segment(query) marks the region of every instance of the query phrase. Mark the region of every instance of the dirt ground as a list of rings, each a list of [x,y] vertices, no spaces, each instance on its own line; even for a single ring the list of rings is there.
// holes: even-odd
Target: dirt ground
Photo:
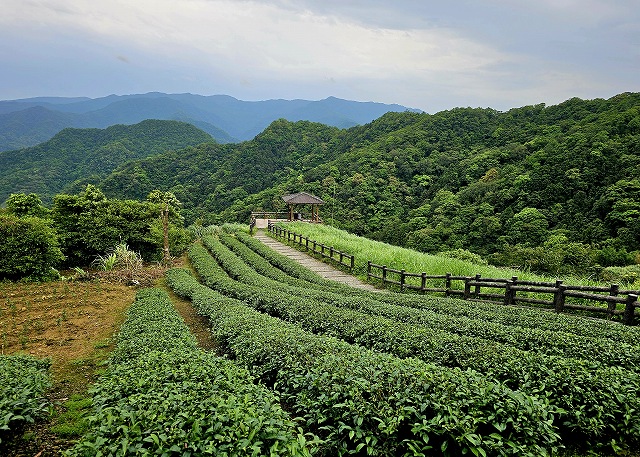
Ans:
[[[158,286],[167,289],[178,310],[204,349],[215,350],[206,320],[197,314],[189,301],[181,299],[165,287],[162,269],[151,267],[137,273],[135,283],[115,273],[92,274],[90,280],[33,283],[0,282],[0,354],[29,354],[39,358],[51,358],[52,386],[47,397],[55,409],[51,419],[27,426],[9,436],[3,435],[0,453],[1,457],[40,457],[59,456],[61,451],[70,447],[78,436],[72,432],[62,433],[55,430],[65,426],[63,418],[76,399],[90,404],[86,391],[99,375],[108,356],[114,345],[114,337],[125,318],[126,311],[135,298],[136,290],[141,287]],[[174,266],[187,266],[183,257],[175,261]]]
[[[95,379],[95,372],[112,347],[112,337],[123,321],[126,309],[133,301],[136,291],[134,287],[121,284],[93,280],[89,281],[61,281],[46,283],[0,283],[0,354],[27,353],[39,358],[50,358],[52,362],[51,370],[52,384],[48,397],[58,415],[64,411],[64,403],[73,395],[86,395],[87,388]],[[10,444],[5,448],[0,448],[0,454],[8,456],[40,456],[58,455],[59,451],[69,446],[70,438],[61,438],[48,431],[53,420],[31,425],[9,437]]]

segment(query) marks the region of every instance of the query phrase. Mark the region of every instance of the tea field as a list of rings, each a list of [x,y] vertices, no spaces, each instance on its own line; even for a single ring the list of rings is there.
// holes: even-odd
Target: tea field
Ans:
[[[49,291],[34,285],[31,297],[72,294],[78,307],[64,301],[55,309],[32,298],[19,298],[12,287],[3,285],[4,355],[20,352],[26,356],[0,358],[1,363],[22,363],[25,369],[10,372],[24,374],[22,411],[14,407],[14,417],[42,422],[55,403],[48,385],[60,385],[56,357],[44,349],[55,346],[71,348],[85,332],[95,338],[80,345],[92,348],[80,360],[93,360],[93,369],[83,387],[91,386],[83,429],[66,442],[66,456],[121,455],[337,455],[418,456],[422,455],[529,456],[640,455],[640,329],[606,321],[434,297],[361,291],[322,278],[233,227],[205,235],[188,250],[190,269],[176,268],[166,271],[166,282],[136,292],[126,287],[119,299],[95,300],[93,294],[66,290],[61,282]],[[95,296],[106,295],[110,286],[92,284],[103,289]],[[109,363],[100,367],[100,362],[110,350]],[[67,366],[76,363],[69,349]],[[30,313],[42,308],[45,318]],[[15,427],[8,415],[5,428]],[[113,317],[109,324],[102,313]]]

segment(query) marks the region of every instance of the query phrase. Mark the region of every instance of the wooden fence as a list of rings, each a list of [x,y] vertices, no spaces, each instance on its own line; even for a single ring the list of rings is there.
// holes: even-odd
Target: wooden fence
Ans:
[[[567,285],[562,281],[548,282],[526,281],[520,280],[515,276],[509,279],[499,278],[482,278],[480,274],[475,276],[429,275],[422,273],[411,273],[404,270],[391,269],[384,265],[379,265],[367,262],[367,277],[381,280],[383,285],[389,284],[399,286],[401,290],[408,289],[424,292],[438,292],[448,296],[459,296],[466,300],[478,301],[508,305],[532,305],[552,309],[559,313],[568,310],[579,310],[599,314],[604,314],[609,318],[620,315],[624,324],[635,325],[635,309],[640,307],[638,300],[639,290],[624,290],[614,283],[608,287]],[[460,281],[465,284],[462,289],[452,287],[453,281]],[[595,306],[588,303],[593,301],[606,304],[606,306]],[[438,281],[443,282],[443,287],[434,287],[433,283]],[[566,302],[569,297],[574,302]]]
[[[275,212],[257,211],[254,211],[250,213],[252,218],[261,219],[287,220],[289,216],[289,212]]]
[[[307,250],[320,255],[324,258],[328,258],[349,269],[352,270],[354,266],[354,256],[344,252],[335,249],[331,246],[327,246],[314,240],[312,240],[299,234],[276,225],[269,222],[267,230],[276,236],[287,240],[300,246],[304,246]]]

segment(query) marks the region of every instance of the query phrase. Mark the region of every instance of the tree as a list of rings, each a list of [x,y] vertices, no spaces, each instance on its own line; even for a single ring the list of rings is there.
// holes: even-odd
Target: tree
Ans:
[[[19,194],[11,194],[6,203],[7,211],[12,214],[18,217],[29,216],[44,218],[48,215],[49,211],[46,207],[44,207],[40,198],[36,193],[27,194],[21,193]]]
[[[545,216],[536,208],[528,207],[513,216],[509,222],[507,234],[512,244],[521,244],[525,246],[536,246],[541,244],[546,238],[548,234],[548,222]]]
[[[0,280],[6,279],[15,280],[26,278],[37,280],[44,280],[56,278],[57,274],[54,269],[63,261],[64,257],[58,245],[58,239],[54,230],[48,221],[34,217],[27,217],[19,218],[13,215],[0,215]]]
[[[147,200],[156,206],[160,214],[160,218],[162,222],[163,232],[163,263],[167,266],[170,262],[171,257],[169,247],[169,216],[173,213],[179,217],[179,213],[178,210],[181,204],[172,192],[163,192],[157,189],[148,194]]]
[[[88,265],[96,256],[104,254],[119,244],[125,243],[134,251],[138,252],[147,260],[157,252],[157,245],[149,239],[149,225],[156,213],[154,207],[148,202],[128,200],[107,199],[98,188],[88,185],[84,191],[77,195],[58,194],[54,198],[52,213],[55,227],[59,234],[62,249],[67,258],[67,266]]]

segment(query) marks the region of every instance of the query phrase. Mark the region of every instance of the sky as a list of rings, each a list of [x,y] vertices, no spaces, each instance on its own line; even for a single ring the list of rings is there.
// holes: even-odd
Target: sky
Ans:
[[[95,97],[153,92],[229,95],[242,100],[291,99],[317,100],[332,96],[350,100],[395,103],[432,113],[456,107],[488,107],[501,110],[541,103],[552,105],[576,96],[583,99],[608,98],[623,92],[640,92],[640,0],[120,0],[0,0],[0,101],[40,96]]]

